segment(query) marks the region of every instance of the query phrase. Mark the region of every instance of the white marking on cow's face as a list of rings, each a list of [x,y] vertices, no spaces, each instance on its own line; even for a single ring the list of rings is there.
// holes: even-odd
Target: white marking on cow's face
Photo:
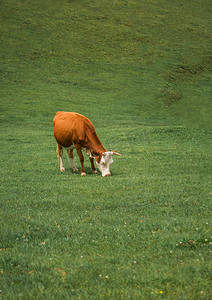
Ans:
[[[108,151],[103,153],[102,152],[102,156],[101,159],[99,163],[97,161],[96,163],[98,168],[102,174],[103,178],[105,176],[109,176],[111,175],[109,167],[111,166],[109,165],[113,163],[113,159],[112,158],[113,152]]]

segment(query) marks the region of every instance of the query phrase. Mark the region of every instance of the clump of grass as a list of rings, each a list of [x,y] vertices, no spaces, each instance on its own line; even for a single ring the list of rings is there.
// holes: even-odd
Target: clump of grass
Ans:
[[[173,87],[168,84],[167,85],[163,90],[162,92],[163,96],[163,100],[164,104],[168,107],[171,105],[176,103],[182,99],[182,95],[181,92],[177,90],[177,89]]]
[[[176,66],[170,71],[166,77],[167,81],[169,82],[176,83],[193,80],[195,75],[196,76],[202,74],[204,71],[209,70],[210,70],[211,61],[210,57],[207,57],[205,61],[205,62],[200,63],[192,65],[180,65]]]
[[[193,64],[181,64],[173,67],[164,77],[165,83],[165,87],[161,89],[161,94],[160,96],[164,104],[168,107],[182,100],[181,105],[175,106],[176,110],[180,109],[183,114],[183,109],[186,110],[184,106],[185,102],[185,87],[190,84],[194,86],[199,76],[200,76],[205,72],[209,71],[211,67],[211,57],[207,56],[201,63]],[[191,104],[193,106],[195,106],[192,99]]]

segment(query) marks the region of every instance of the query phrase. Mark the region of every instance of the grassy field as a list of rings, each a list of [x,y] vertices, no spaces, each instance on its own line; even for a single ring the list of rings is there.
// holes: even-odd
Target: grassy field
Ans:
[[[42,1],[2,0],[0,5],[1,101],[1,152],[0,279],[0,298],[5,299],[202,299],[211,299],[211,247],[212,241],[211,224],[212,170],[211,133],[212,129],[210,31],[211,6],[209,0],[156,1],[138,0],[121,1],[117,0],[93,1],[82,0]],[[85,157],[86,177],[74,174],[65,152],[64,154],[65,173],[59,173],[52,120],[57,110],[76,111],[91,119],[106,150],[117,150],[123,156],[114,158],[114,163],[111,167],[112,177],[105,178],[91,173],[89,159]],[[79,167],[79,159],[75,153],[76,162]]]

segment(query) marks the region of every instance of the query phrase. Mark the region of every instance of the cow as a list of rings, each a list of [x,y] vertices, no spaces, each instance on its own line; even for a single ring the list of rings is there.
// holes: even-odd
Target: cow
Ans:
[[[75,172],[79,172],[73,158],[73,149],[76,149],[81,165],[81,175],[86,176],[84,165],[84,157],[82,153],[82,148],[90,159],[92,172],[97,175],[97,171],[94,165],[94,160],[103,177],[111,175],[109,167],[113,162],[112,155],[120,155],[117,150],[113,151],[107,151],[103,146],[101,142],[98,137],[94,127],[90,120],[84,116],[80,114],[73,112],[58,111],[54,117],[53,121],[54,129],[54,134],[57,144],[57,149],[56,151],[58,158],[59,167],[61,172],[65,171],[62,158],[63,154],[63,148],[66,148],[68,153],[72,167]]]

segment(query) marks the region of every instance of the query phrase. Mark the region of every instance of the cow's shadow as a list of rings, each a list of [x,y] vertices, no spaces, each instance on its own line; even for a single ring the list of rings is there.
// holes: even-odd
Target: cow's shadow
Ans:
[[[62,172],[58,171],[64,176],[73,176],[71,175],[81,176],[81,172],[79,167],[78,169],[80,170],[77,172],[75,172],[72,168],[68,167],[66,167],[64,172]],[[95,174],[93,173],[91,168],[87,167],[85,167],[86,176],[98,176],[102,174],[97,170],[97,173]]]

